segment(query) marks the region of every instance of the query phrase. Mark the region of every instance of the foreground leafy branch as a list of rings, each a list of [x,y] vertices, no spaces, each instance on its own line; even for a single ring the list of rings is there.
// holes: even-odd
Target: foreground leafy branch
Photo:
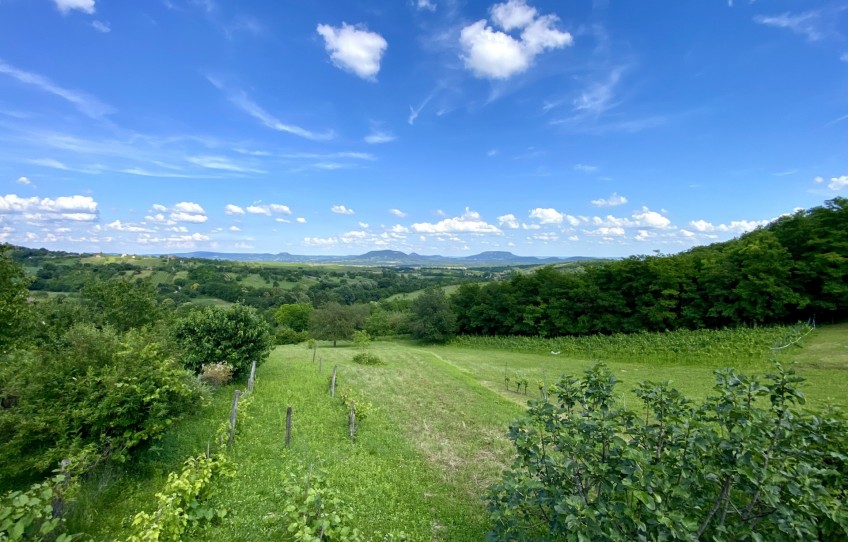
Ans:
[[[516,463],[491,490],[488,504],[495,526],[489,539],[510,541],[657,540],[833,540],[848,537],[848,515],[842,505],[848,493],[848,424],[833,411],[818,415],[798,411],[805,398],[798,388],[802,379],[780,365],[763,379],[747,377],[729,369],[717,371],[714,394],[697,406],[666,384],[643,382],[634,391],[643,405],[641,414],[621,407],[614,394],[616,379],[602,363],[588,370],[582,378],[563,377],[549,392],[549,400],[532,402],[527,416],[512,426],[509,435],[517,450]]]

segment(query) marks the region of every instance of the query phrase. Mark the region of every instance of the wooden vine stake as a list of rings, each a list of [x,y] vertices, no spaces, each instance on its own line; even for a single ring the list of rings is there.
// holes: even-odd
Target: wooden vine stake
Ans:
[[[235,390],[234,395],[233,402],[230,415],[230,431],[227,446],[229,446],[233,443],[236,427],[237,410],[240,394],[240,390]]]
[[[314,364],[317,351],[317,340],[313,345],[313,356],[312,361]]]
[[[332,376],[331,380],[330,393],[331,397],[335,397],[334,396],[336,381],[336,376],[337,366],[336,364],[333,368]]]
[[[318,369],[319,373],[322,372],[323,358],[324,357],[319,357],[319,364]]]
[[[285,437],[285,446],[289,448],[291,441],[292,414],[292,407],[288,406],[286,414]]]
[[[351,440],[355,441],[356,422],[355,415],[355,405],[353,400],[350,401],[349,420],[349,431]]]
[[[248,381],[247,388],[247,393],[252,393],[254,388],[255,380],[256,363],[255,359],[252,363],[250,374]]]

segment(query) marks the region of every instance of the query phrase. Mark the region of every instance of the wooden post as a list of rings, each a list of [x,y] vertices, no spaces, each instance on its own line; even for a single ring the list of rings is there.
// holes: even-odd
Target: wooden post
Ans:
[[[230,416],[230,432],[227,444],[229,447],[233,442],[235,433],[236,425],[237,411],[240,394],[240,390],[235,390],[233,400]]]
[[[285,431],[286,429],[285,438],[285,446],[288,447],[290,446],[291,438],[292,414],[292,407],[288,406],[286,414],[286,424]]]
[[[248,381],[247,389],[247,393],[252,393],[254,388],[255,380],[256,363],[255,359],[252,363],[250,374]]]
[[[312,360],[314,364],[315,361],[315,359],[317,352],[317,340],[313,345],[313,356]]]
[[[355,441],[356,422],[355,417],[355,405],[353,400],[350,401],[349,420],[349,431],[351,440]]]
[[[333,369],[331,381],[330,393],[331,397],[334,397],[336,378],[337,365],[335,365]]]

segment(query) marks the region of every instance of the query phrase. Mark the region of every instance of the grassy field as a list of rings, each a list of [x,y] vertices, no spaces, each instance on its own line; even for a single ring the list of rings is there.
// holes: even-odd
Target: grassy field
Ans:
[[[417,290],[412,292],[395,294],[389,297],[388,300],[404,299],[405,300],[413,300],[420,296],[425,290]],[[460,287],[460,285],[449,285],[447,286],[443,286],[442,289],[444,291],[445,295],[449,296],[457,291]]]
[[[545,354],[449,346],[423,346],[415,343],[376,341],[369,348],[387,363],[380,366],[360,366],[350,361],[358,351],[345,344],[335,349],[321,343],[314,364],[311,352],[302,345],[278,347],[258,370],[255,396],[230,456],[236,474],[220,480],[215,505],[228,508],[227,520],[190,533],[184,540],[258,541],[286,539],[281,513],[286,504],[281,487],[290,472],[302,474],[312,469],[325,471],[328,485],[338,491],[354,512],[352,525],[366,535],[365,540],[381,541],[385,535],[405,533],[409,540],[481,541],[488,528],[484,499],[486,488],[511,461],[513,451],[505,435],[509,423],[522,415],[528,399],[539,397],[536,381],[554,382],[562,373],[579,373],[595,361]],[[135,511],[154,509],[154,495],[169,471],[178,468],[182,459],[202,450],[211,427],[227,416],[230,389],[225,389],[199,418],[183,422],[176,431],[143,455],[137,466],[95,477],[87,483],[92,495],[78,506],[71,527],[94,535],[96,540],[114,539]],[[783,363],[794,363],[798,373],[807,379],[804,388],[810,406],[817,408],[831,403],[848,409],[848,324],[817,328],[797,345],[781,353]],[[713,386],[713,368],[702,363],[688,364],[683,356],[680,363],[649,364],[643,360],[607,362],[621,382],[619,389],[624,402],[637,401],[628,390],[642,380],[668,380],[692,399],[704,398]],[[338,366],[339,390],[350,389],[357,402],[371,402],[374,408],[360,426],[354,443],[347,436],[347,412],[340,400],[328,397],[328,379],[334,365]],[[528,395],[504,388],[504,367],[512,374],[524,373],[530,381]],[[294,408],[292,447],[284,446],[284,419],[287,406]],[[763,373],[769,366],[746,364],[745,372]],[[103,479],[117,481],[105,490]]]

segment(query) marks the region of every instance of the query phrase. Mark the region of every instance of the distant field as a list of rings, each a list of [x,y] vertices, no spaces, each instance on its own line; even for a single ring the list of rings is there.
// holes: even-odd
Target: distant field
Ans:
[[[420,296],[425,290],[418,290],[412,292],[395,294],[389,297],[388,300],[402,299],[409,300],[413,300]],[[460,285],[451,285],[447,286],[443,286],[442,289],[446,295],[450,295],[457,291],[460,287]]]

